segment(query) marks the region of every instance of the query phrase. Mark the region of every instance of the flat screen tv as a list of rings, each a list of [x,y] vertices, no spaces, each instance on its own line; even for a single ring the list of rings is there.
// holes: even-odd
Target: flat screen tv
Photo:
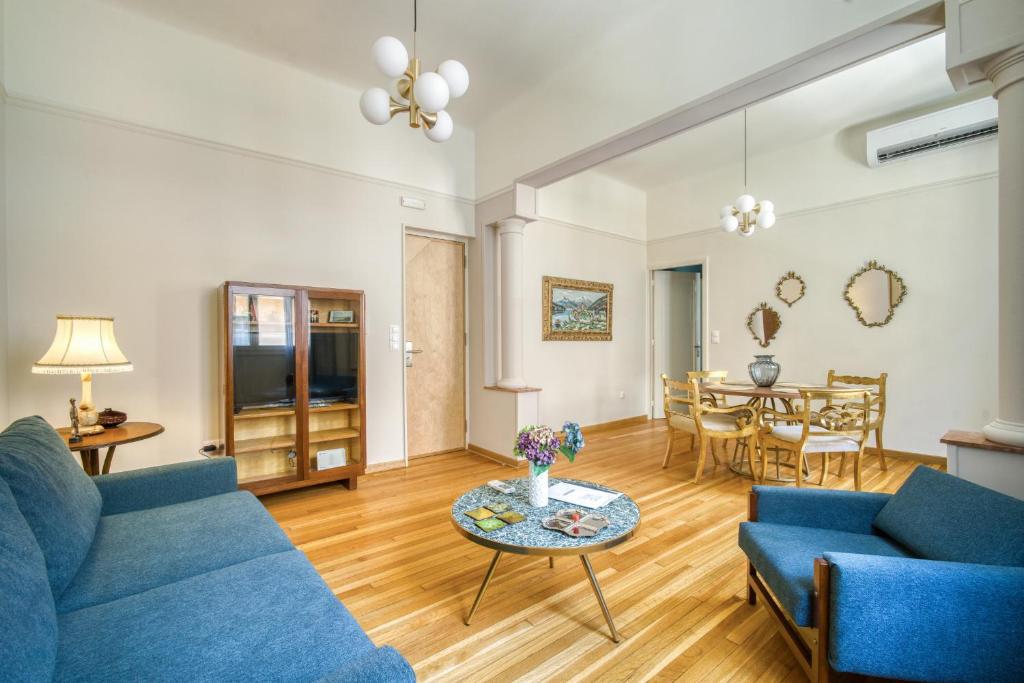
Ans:
[[[295,369],[295,348],[290,346],[235,346],[233,352],[234,398],[234,410],[236,414],[246,408],[294,406],[296,400]],[[350,333],[314,332],[310,337],[309,360],[309,394],[311,403],[321,405],[340,402],[358,402],[359,335]]]

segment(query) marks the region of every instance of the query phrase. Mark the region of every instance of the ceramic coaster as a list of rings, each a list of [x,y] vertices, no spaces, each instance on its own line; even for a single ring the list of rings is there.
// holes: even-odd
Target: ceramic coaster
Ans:
[[[524,515],[515,511],[510,510],[497,515],[497,518],[508,524],[513,524],[521,522],[525,519]]]
[[[509,510],[510,506],[506,503],[493,503],[485,506],[487,509],[496,514],[499,513],[503,513]]]
[[[469,516],[475,520],[483,520],[494,516],[493,512],[483,507],[472,510],[466,511],[465,514]]]
[[[487,518],[476,521],[475,524],[485,532],[491,532],[502,528],[506,526],[506,523],[496,518]]]

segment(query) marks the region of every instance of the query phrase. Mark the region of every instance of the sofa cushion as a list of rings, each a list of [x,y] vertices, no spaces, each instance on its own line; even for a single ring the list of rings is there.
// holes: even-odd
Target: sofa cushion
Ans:
[[[58,602],[58,611],[65,612],[113,600],[186,578],[255,558],[294,549],[292,543],[255,497],[250,492],[236,491],[198,500],[144,510],[101,517],[92,547],[80,569]]]
[[[7,483],[45,558],[49,582],[54,596],[59,597],[73,577],[87,554],[94,536],[102,503],[101,497],[95,485],[76,462],[60,436],[41,417],[27,417],[15,421],[0,436],[0,475]]]
[[[58,637],[54,603],[46,571],[45,559],[7,484],[0,479],[0,597],[0,677],[2,681],[24,681],[51,680],[55,666]]]
[[[752,522],[745,522],[740,525],[739,544],[767,585],[796,624],[800,626],[813,626],[812,618],[814,561],[826,552],[832,552],[905,557],[909,555],[905,550],[882,536],[823,529]]]
[[[342,604],[336,598],[300,551],[295,550],[259,558],[111,602],[59,615],[60,640],[55,681],[314,681],[342,667],[346,661],[372,651],[374,646]]]
[[[1009,566],[1024,566],[1024,502],[948,474],[919,465],[899,490],[881,510],[873,522],[875,527],[921,557],[933,560]]]

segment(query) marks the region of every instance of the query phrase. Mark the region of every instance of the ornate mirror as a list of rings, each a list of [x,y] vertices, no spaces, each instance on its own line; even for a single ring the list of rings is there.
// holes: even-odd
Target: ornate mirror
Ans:
[[[845,291],[845,299],[854,310],[859,321],[867,327],[883,326],[890,322],[897,307],[905,297],[907,289],[901,277],[891,270],[872,260],[849,279]]]
[[[764,301],[748,316],[747,326],[756,341],[763,347],[768,347],[776,335],[781,326],[781,319],[778,313]]]
[[[790,307],[800,299],[803,298],[806,288],[804,280],[793,271],[789,271],[781,278],[776,285],[776,296]]]

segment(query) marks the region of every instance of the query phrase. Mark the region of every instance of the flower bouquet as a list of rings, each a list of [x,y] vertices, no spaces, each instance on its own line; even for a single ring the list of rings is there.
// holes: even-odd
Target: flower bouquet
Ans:
[[[564,440],[548,426],[526,425],[519,432],[514,450],[515,456],[525,458],[530,464],[530,485],[529,492],[530,504],[536,507],[545,507],[548,503],[548,470],[555,460],[557,453],[561,452],[570,462],[574,462],[575,457],[585,444],[580,427],[577,423],[567,422],[563,426]]]

